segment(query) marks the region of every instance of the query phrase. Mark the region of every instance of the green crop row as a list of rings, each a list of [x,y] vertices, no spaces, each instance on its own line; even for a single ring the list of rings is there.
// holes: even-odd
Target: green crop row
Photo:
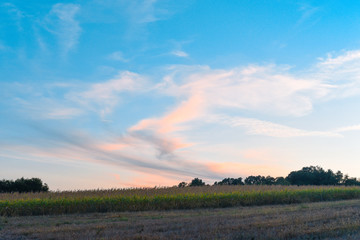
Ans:
[[[302,189],[297,190],[291,189],[264,191],[234,192],[228,193],[193,193],[172,195],[142,196],[122,196],[100,197],[84,197],[80,199],[65,198],[59,199],[50,199],[4,200],[0,200],[0,216],[7,216],[44,215],[98,212],[132,211],[157,210],[182,209],[207,208],[227,207],[236,206],[248,206],[278,204],[284,204],[325,201],[360,198],[360,188],[344,188],[332,187],[334,188]]]

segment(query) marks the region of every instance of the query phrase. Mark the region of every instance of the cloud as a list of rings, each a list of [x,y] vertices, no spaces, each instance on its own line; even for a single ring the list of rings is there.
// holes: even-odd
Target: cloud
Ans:
[[[48,124],[32,121],[28,121],[27,126],[32,130],[32,134],[18,140],[15,144],[8,141],[7,144],[0,144],[0,156],[8,158],[13,158],[24,159],[30,161],[44,161],[84,163],[106,164],[111,166],[125,168],[134,171],[147,172],[150,170],[155,174],[159,174],[173,176],[198,176],[212,178],[220,177],[219,175],[210,171],[206,165],[192,161],[184,161],[179,158],[172,162],[166,161],[160,161],[152,155],[147,154],[146,150],[148,146],[138,138],[130,136],[118,139],[116,144],[122,145],[120,151],[109,149],[103,147],[106,143],[105,139],[100,139],[89,133],[73,129],[60,128]],[[27,141],[28,138],[34,139],[31,142]]]
[[[12,105],[16,106],[16,111],[20,112],[27,115],[27,118],[36,119],[50,119],[54,120],[63,119],[70,119],[81,116],[85,113],[81,108],[77,107],[71,107],[72,104],[68,102],[59,100],[55,100],[48,97],[42,96],[25,96],[23,97],[18,97],[13,100]]]
[[[335,129],[334,132],[343,133],[341,132],[355,131],[359,131],[360,129],[360,124],[357,125],[347,126]]]
[[[281,138],[304,137],[342,137],[344,132],[360,130],[360,125],[345,126],[324,131],[301,129],[295,125],[290,126],[267,120],[269,116],[277,118],[294,119],[311,113],[316,105],[329,100],[334,100],[360,93],[355,89],[360,89],[360,54],[356,51],[348,51],[334,57],[330,55],[326,59],[321,59],[309,69],[297,71],[287,66],[267,65],[251,65],[228,69],[213,69],[207,66],[170,66],[161,75],[163,80],[152,83],[143,75],[127,71],[123,71],[109,80],[75,85],[57,84],[63,91],[46,93],[47,89],[39,87],[16,86],[17,91],[22,91],[23,95],[32,94],[29,98],[6,98],[6,103],[14,100],[12,106],[23,106],[28,108],[28,114],[36,115],[48,120],[34,119],[35,123],[30,126],[32,135],[27,136],[34,140],[20,139],[19,144],[7,145],[0,144],[0,153],[33,161],[39,158],[44,159],[49,158],[59,161],[63,159],[76,162],[88,162],[109,165],[141,172],[151,172],[170,175],[216,178],[228,173],[237,172],[245,175],[258,173],[273,171],[266,155],[245,154],[236,162],[217,163],[217,157],[207,153],[200,153],[201,144],[216,153],[222,151],[214,139],[202,138],[201,131],[208,127],[226,125],[234,128],[234,134],[239,134],[235,128],[239,128],[245,135],[258,135]],[[82,116],[87,111],[93,111],[104,117],[116,112],[118,105],[131,94],[160,99],[164,98],[169,104],[160,105],[156,112],[146,111],[131,123],[118,129],[118,121],[107,124],[118,130],[104,130],[102,121],[95,123],[96,130],[81,126],[80,131],[78,122],[65,121],[72,127],[66,127],[56,120]],[[260,164],[245,164],[240,161],[248,161],[249,155],[257,162],[264,159]],[[45,122],[50,122],[57,127],[46,126]],[[24,114],[23,118],[28,121],[29,115]],[[50,98],[61,95],[59,100]],[[244,168],[251,169],[248,173]],[[3,90],[9,96],[9,91]]]
[[[221,123],[233,127],[241,127],[246,130],[246,134],[253,135],[261,135],[266,136],[286,138],[293,137],[317,136],[328,137],[339,137],[343,136],[338,133],[331,131],[309,131],[290,127],[266,121],[262,121],[257,119],[240,117],[235,117],[223,116],[219,115],[217,116],[213,116],[209,121]]]
[[[289,73],[289,67],[279,67],[272,64],[267,66],[251,66],[240,68],[236,68],[229,70],[213,70],[205,66],[186,67],[182,66],[174,66],[171,73],[164,80],[163,84],[158,86],[165,94],[174,95],[180,95],[184,97],[191,95],[203,95],[204,99],[208,107],[214,108],[229,108],[242,109],[260,112],[265,112],[269,114],[300,116],[308,114],[312,111],[312,101],[322,97],[327,94],[332,86],[325,84],[320,81],[306,77],[298,77]]]
[[[341,55],[334,56],[330,54],[325,58],[319,58],[319,61],[311,71],[310,75],[314,78],[321,80],[322,82],[332,84],[333,87],[330,93],[326,96],[325,100],[350,97],[360,94],[360,50],[354,50],[352,51],[343,51]]]
[[[155,148],[157,151],[157,158],[160,159],[171,160],[177,159],[177,158],[174,153],[176,150],[191,146],[191,144],[189,143],[184,143],[184,141],[178,137],[170,137],[165,135],[150,131],[131,131],[130,136],[137,139],[142,141],[146,144],[150,144],[151,148]]]
[[[21,21],[25,16],[24,12],[17,8],[14,4],[10,3],[2,3],[4,4],[0,5],[8,10],[8,13],[12,18],[14,20],[19,31],[21,31],[23,30]]]
[[[108,54],[108,59],[118,61],[124,62],[128,62],[129,60],[130,59],[126,59],[121,51],[118,51],[114,52],[109,55]]]
[[[180,50],[175,50],[170,53],[173,55],[179,57],[187,58],[189,56],[188,53],[185,52]]]
[[[134,0],[130,2],[126,1],[125,0],[127,7],[127,12],[129,16],[132,23],[143,24],[149,23],[157,21],[161,19],[166,15],[169,13],[166,10],[158,8],[154,6],[159,2],[156,0]]]
[[[53,5],[51,10],[45,19],[44,26],[49,32],[57,36],[62,49],[62,55],[65,56],[69,51],[75,47],[78,42],[80,35],[82,30],[79,23],[75,18],[80,9],[80,5],[72,4],[67,4],[59,3],[54,5]]]
[[[81,109],[75,108],[59,108],[57,109],[53,109],[48,112],[45,116],[45,118],[52,119],[69,119],[83,114],[83,112]]]
[[[193,145],[193,143],[186,142],[182,137],[176,135],[176,132],[183,131],[189,127],[184,125],[197,120],[204,115],[204,104],[202,96],[198,95],[195,95],[179,104],[175,109],[167,113],[163,116],[159,118],[153,118],[143,119],[133,126],[129,128],[128,133],[153,145],[158,151],[158,157],[160,158],[175,159],[174,151],[188,147]]]
[[[320,61],[318,65],[321,68],[333,69],[336,68],[343,66],[345,65],[343,64],[353,63],[356,61],[355,63],[358,64],[358,62],[360,59],[360,50],[355,50],[353,51],[346,51],[344,54],[334,57],[330,54],[328,54],[327,58],[323,59],[324,58],[319,58]],[[346,67],[353,67],[353,65],[352,64],[348,66]]]
[[[141,120],[141,121],[129,129],[132,131],[137,131],[145,129],[155,131],[161,133],[166,133],[178,131],[185,129],[181,126],[184,122],[188,122],[198,118],[204,114],[204,105],[205,105],[203,97],[200,95],[195,95],[182,102],[172,111],[171,111],[160,118],[153,118]]]
[[[301,4],[299,11],[301,12],[301,16],[299,20],[297,21],[296,26],[298,26],[304,23],[310,19],[313,18],[316,13],[319,12],[320,8],[318,7],[314,7],[308,4]]]
[[[115,77],[105,82],[92,84],[87,90],[83,91],[74,91],[67,94],[66,98],[79,104],[93,111],[97,112],[104,118],[107,114],[111,113],[114,108],[118,105],[121,99],[120,97],[120,93],[137,91],[141,91],[145,89],[146,80],[144,77],[134,73],[126,71],[120,73]]]
[[[240,111],[244,110],[256,113],[281,116],[299,117],[310,114],[313,110],[313,102],[319,102],[348,95],[347,91],[353,91],[353,86],[358,84],[360,64],[360,54],[356,51],[349,51],[339,56],[322,59],[310,69],[299,72],[294,72],[287,66],[265,65],[266,66],[253,65],[225,70],[221,69],[212,69],[207,66],[173,66],[168,69],[169,73],[165,75],[162,82],[156,85],[155,89],[161,94],[171,96],[178,99],[178,104],[170,111],[160,118],[147,118],[140,121],[129,129],[129,131],[150,131],[153,135],[160,136],[166,135],[169,142],[175,133],[183,138],[183,146],[187,146],[186,134],[183,132],[193,129],[197,122],[216,122],[230,126],[243,128],[248,135],[259,135],[284,138],[295,137],[313,137],[317,136],[328,137],[342,137],[341,132],[352,130],[356,130],[358,126],[325,131],[306,130],[252,118],[241,117],[234,113],[227,115],[234,110]]]

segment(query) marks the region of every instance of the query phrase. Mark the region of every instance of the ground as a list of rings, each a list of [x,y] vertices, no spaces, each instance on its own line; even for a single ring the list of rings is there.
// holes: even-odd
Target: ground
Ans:
[[[282,205],[208,209],[186,210],[131,212],[101,213],[49,216],[2,217],[0,223],[0,239],[4,240],[49,239],[168,239],[330,239],[360,239],[360,200],[348,200],[343,201]]]

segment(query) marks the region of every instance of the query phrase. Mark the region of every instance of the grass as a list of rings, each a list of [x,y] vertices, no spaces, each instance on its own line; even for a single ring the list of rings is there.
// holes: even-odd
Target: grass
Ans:
[[[250,206],[280,204],[288,204],[339,200],[360,198],[360,187],[306,187],[262,186],[219,186],[209,187],[177,188],[130,189],[124,190],[108,190],[65,192],[56,192],[33,194],[4,194],[0,195],[0,216],[54,215],[80,213],[105,212],[141,211],[158,210],[185,209],[210,208],[218,208],[240,206]]]
[[[0,217],[0,239],[129,239],[146,239],[150,240],[159,239],[284,239],[360,239],[360,199],[351,200],[293,204],[288,205],[252,206],[241,207],[156,211],[99,213],[13,217]]]

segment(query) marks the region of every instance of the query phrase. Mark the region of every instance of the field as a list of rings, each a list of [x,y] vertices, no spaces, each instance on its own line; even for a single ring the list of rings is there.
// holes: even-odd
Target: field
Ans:
[[[338,239],[360,239],[360,221],[360,187],[316,187],[276,186],[208,186],[207,187],[104,190],[68,192],[57,192],[26,194],[0,194],[0,239]]]

